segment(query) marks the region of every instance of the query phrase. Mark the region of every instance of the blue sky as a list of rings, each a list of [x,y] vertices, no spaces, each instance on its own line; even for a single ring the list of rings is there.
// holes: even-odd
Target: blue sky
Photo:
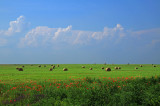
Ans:
[[[0,3],[0,64],[79,64],[83,63],[87,64],[98,63],[100,64],[106,62],[110,64],[127,64],[128,62],[134,64],[159,64],[160,62],[160,15],[160,1],[158,0],[97,0],[33,0],[1,0]]]

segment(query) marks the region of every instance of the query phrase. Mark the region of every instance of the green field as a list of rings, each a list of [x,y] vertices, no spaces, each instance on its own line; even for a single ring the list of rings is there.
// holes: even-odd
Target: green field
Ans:
[[[41,63],[41,67],[37,67],[40,65],[36,64],[32,64],[34,65],[32,66],[28,64],[22,64],[20,65],[0,65],[0,79],[6,82],[10,82],[14,81],[18,82],[19,81],[28,81],[33,80],[40,81],[46,79],[52,79],[65,80],[71,78],[83,78],[88,76],[93,78],[93,77],[97,78],[102,77],[109,77],[113,78],[120,77],[127,77],[131,76],[136,77],[136,76],[147,77],[155,76],[155,75],[159,76],[160,74],[160,65],[155,65],[158,67],[154,67],[150,64],[143,64],[143,68],[142,66],[141,68],[139,64],[132,64],[128,65],[124,64],[120,65],[120,64],[111,65],[107,64],[106,65],[102,64],[60,64],[59,68],[55,63],[56,68],[52,70],[54,71],[49,71],[49,68],[51,68],[51,64],[49,65],[47,64],[45,68],[43,63],[42,65]],[[109,67],[113,70],[110,72],[106,72],[104,68],[104,70],[100,69],[103,67],[105,68]],[[23,66],[23,65],[26,67],[22,68],[25,70],[23,71],[17,71],[16,68],[17,67],[19,68]],[[121,69],[117,70],[114,69],[114,67],[121,67]],[[63,68],[67,68],[69,70],[67,71],[63,71]],[[89,68],[93,68],[93,70],[89,70]],[[85,68],[82,68],[82,66],[85,66]],[[135,67],[138,67],[138,69],[135,69]]]
[[[29,65],[31,64],[8,65],[0,65],[0,105],[5,105],[22,106],[27,105],[32,106],[43,105],[52,106],[50,105],[61,106],[74,106],[76,105],[81,106],[85,106],[92,105],[90,106],[105,105],[130,105],[134,106],[139,105],[150,105],[148,106],[156,105],[154,106],[160,105],[160,64],[154,66],[150,64],[142,64],[141,68],[139,64],[105,64],[107,65],[101,64],[59,64],[59,68],[55,63],[55,68],[51,71],[48,70],[52,67],[51,64],[41,64],[40,68],[38,64]],[[22,68],[24,65],[23,71],[19,71],[15,68]],[[107,67],[111,68],[111,71],[105,71],[105,68],[109,68]],[[64,67],[68,69],[68,71],[63,71]],[[121,69],[115,69],[115,67],[121,67]],[[86,68],[82,68],[83,65]],[[136,66],[139,69],[135,69]],[[88,68],[94,68],[91,70]],[[46,65],[46,67],[43,66]],[[104,69],[101,68],[104,67]]]

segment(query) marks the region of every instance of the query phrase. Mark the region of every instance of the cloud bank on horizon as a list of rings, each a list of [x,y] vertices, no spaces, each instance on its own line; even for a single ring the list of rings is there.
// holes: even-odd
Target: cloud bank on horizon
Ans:
[[[160,43],[160,38],[159,36],[160,32],[160,28],[149,29],[147,30],[133,31],[124,29],[120,24],[118,24],[114,27],[113,28],[103,27],[105,28],[101,31],[92,31],[74,30],[72,29],[72,25],[70,25],[65,28],[50,28],[47,26],[37,26],[37,27],[30,30],[26,33],[23,32],[28,29],[29,25],[29,22],[25,22],[25,17],[23,16],[19,16],[16,21],[12,21],[8,24],[11,26],[7,29],[9,30],[0,30],[0,46],[4,46],[8,44],[9,42],[6,37],[7,36],[8,38],[17,34],[17,33],[21,33],[22,36],[19,38],[18,47],[19,47],[23,48],[27,46],[32,47],[42,47],[46,45],[47,44],[52,45],[60,43],[64,43],[72,45],[86,45],[94,43],[97,41],[103,41],[105,42],[112,41],[113,44],[118,42],[122,40],[122,41],[129,38],[127,37],[131,37],[139,39],[144,37],[144,35],[152,37],[152,39],[150,39],[150,43],[152,46]],[[148,34],[152,34],[150,35],[148,35]]]
[[[158,61],[159,58],[156,57],[159,53],[158,49],[160,44],[160,28],[156,28],[145,30],[141,30],[133,31],[129,29],[125,29],[121,24],[117,24],[114,28],[104,27],[102,31],[94,31],[74,30],[71,24],[64,28],[61,27],[57,28],[50,28],[47,26],[37,26],[34,28],[28,28],[32,24],[26,21],[24,16],[20,16],[14,21],[10,21],[8,30],[0,30],[0,48],[11,48],[9,49],[4,49],[1,52],[3,58],[10,56],[10,58],[16,58],[16,60],[20,62],[23,57],[26,56],[25,60],[34,63],[38,63],[38,57],[36,58],[38,51],[43,53],[38,56],[45,54],[49,56],[40,61],[40,63],[44,63],[44,60],[49,63],[50,63],[54,60],[50,60],[51,55],[52,56],[59,59],[55,59],[56,62],[61,63],[64,61],[64,63],[70,63],[67,61],[71,59],[71,63],[75,63],[74,58],[78,58],[77,60],[82,61],[77,63],[87,63],[91,61],[97,60],[102,63],[102,59],[104,61],[105,56],[110,57],[114,60],[120,63],[124,63],[127,60],[131,60],[136,63],[140,62],[136,59],[140,58],[141,60],[145,59],[149,59]],[[18,60],[17,59],[15,53],[23,56]],[[44,51],[42,52],[43,48],[48,51],[49,50],[52,54],[48,54]],[[27,60],[29,53],[33,59]],[[155,54],[153,59],[149,58],[151,54]],[[123,61],[118,57],[126,57]],[[60,56],[65,58],[57,58]],[[87,57],[90,59],[86,61]],[[84,59],[80,57],[85,57]],[[34,49],[31,48],[38,48]],[[10,62],[13,63],[15,62]]]

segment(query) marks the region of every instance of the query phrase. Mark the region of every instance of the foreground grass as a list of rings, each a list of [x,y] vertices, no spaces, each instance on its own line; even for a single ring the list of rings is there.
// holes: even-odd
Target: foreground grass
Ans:
[[[0,100],[1,104],[0,105],[30,105],[34,106],[41,105],[48,105],[46,106],[55,105],[62,105],[66,106],[77,105],[84,105],[82,106],[89,105],[97,106],[102,105],[133,105],[131,106],[140,105],[151,105],[156,106],[160,105],[160,76],[155,76],[150,78],[140,77],[136,76],[138,77],[125,77],[109,78],[111,77],[93,78],[89,77],[83,78],[78,78],[74,79],[74,78],[67,80],[62,80],[50,79],[43,81],[38,82],[36,81],[27,82],[10,84],[0,83]]]

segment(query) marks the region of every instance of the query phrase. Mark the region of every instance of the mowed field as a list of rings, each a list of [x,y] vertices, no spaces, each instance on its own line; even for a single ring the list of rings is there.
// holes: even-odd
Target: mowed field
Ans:
[[[52,68],[51,64],[31,64],[33,65],[27,64],[21,64],[17,65],[0,65],[0,80],[3,80],[3,82],[8,83],[12,82],[31,81],[42,81],[46,79],[53,79],[64,80],[72,78],[81,78],[88,77],[95,78],[106,77],[111,78],[124,77],[137,77],[135,76],[144,77],[159,76],[160,74],[160,65],[154,65],[157,67],[153,67],[153,65],[151,64],[142,64],[142,67],[140,67],[140,64],[129,64],[131,65],[125,64],[114,64],[116,65],[110,64],[105,64],[107,65],[101,64],[59,64],[59,67],[57,67],[57,64],[52,64],[56,66],[55,67],[52,71],[49,71],[50,68]],[[106,69],[107,67],[111,68],[111,71],[109,72],[105,71],[105,67]],[[22,66],[24,66],[23,71],[19,71],[15,68],[22,68]],[[67,68],[69,70],[67,71],[63,71],[63,68]],[[113,69],[116,67],[121,67],[121,69],[116,69],[118,70]],[[94,68],[92,70],[88,69],[90,68]],[[82,66],[85,66],[85,68],[82,68]],[[139,69],[135,69],[136,66]],[[41,67],[37,67],[40,65],[41,65]],[[103,67],[104,67],[104,69],[100,69]],[[46,67],[43,66],[47,65],[46,66]]]

